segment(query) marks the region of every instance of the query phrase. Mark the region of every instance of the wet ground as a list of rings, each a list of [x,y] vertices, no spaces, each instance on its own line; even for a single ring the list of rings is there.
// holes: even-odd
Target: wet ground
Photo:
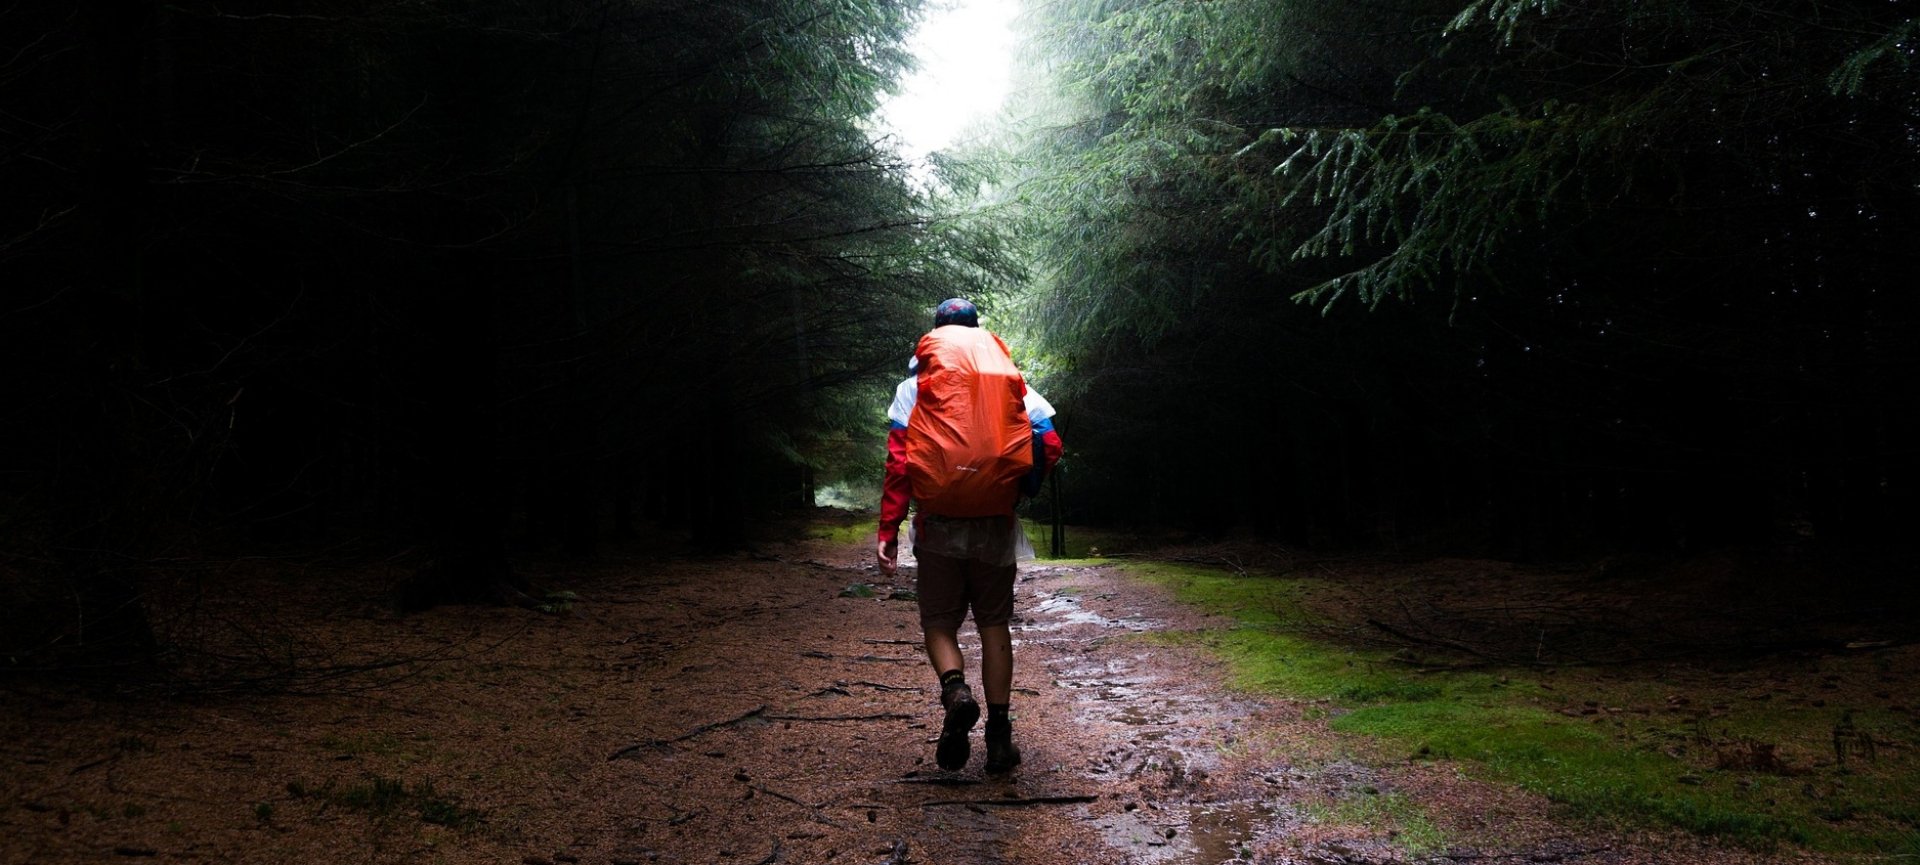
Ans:
[[[1472,780],[1446,764],[1381,764],[1327,731],[1324,706],[1258,699],[1225,688],[1219,663],[1158,636],[1219,625],[1104,566],[1023,565],[1017,591],[1015,728],[1026,762],[1007,777],[984,776],[978,728],[972,763],[957,773],[933,768],[937,688],[920,650],[910,568],[894,581],[880,579],[866,546],[819,542],[765,548],[754,556],[659,563],[649,558],[534,574],[580,595],[555,617],[495,608],[453,608],[397,619],[380,602],[388,574],[366,573],[357,599],[340,595],[343,574],[297,581],[275,573],[223,585],[221,598],[251,598],[232,615],[299,626],[298,647],[326,649],[338,663],[387,658],[404,676],[331,680],[304,693],[127,700],[43,687],[6,694],[0,722],[0,862],[194,861],[198,862],[697,863],[768,865],[775,863],[1078,863],[1323,865],[1398,862],[1697,862],[1773,860],[1678,839],[1563,823],[1538,798]],[[975,641],[962,635],[974,671]]]
[[[1215,680],[1163,663],[1151,642],[1127,637],[1162,631],[1167,625],[1131,608],[1098,569],[1030,566],[1021,579],[1028,603],[1015,631],[1017,656],[1043,668],[1048,684],[1081,726],[1080,734],[1099,746],[1086,772],[1122,804],[1119,809],[1088,809],[1084,818],[1098,829],[1117,861],[1170,865],[1234,862],[1275,818],[1273,805],[1257,797],[1187,795],[1221,770],[1223,750],[1251,709],[1222,693]]]

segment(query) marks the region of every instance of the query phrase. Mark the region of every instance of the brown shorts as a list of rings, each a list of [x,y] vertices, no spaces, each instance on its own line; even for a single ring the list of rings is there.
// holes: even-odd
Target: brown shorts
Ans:
[[[917,594],[923,630],[957,631],[971,608],[976,627],[1005,625],[1010,622],[1013,609],[1013,590],[1017,568],[1015,564],[996,566],[969,559],[961,559],[920,552],[916,557],[918,561]]]

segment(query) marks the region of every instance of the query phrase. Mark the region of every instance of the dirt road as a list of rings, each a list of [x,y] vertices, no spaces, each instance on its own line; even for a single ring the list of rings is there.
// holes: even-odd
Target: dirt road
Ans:
[[[404,677],[317,680],[304,696],[252,694],[159,702],[110,700],[43,688],[10,695],[0,716],[1,862],[173,860],[214,862],[799,863],[1260,863],[1761,861],[1681,840],[1559,824],[1538,798],[1465,779],[1447,765],[1358,759],[1325,728],[1326,707],[1251,699],[1224,689],[1218,665],[1153,635],[1207,628],[1208,621],[1104,567],[1024,565],[1018,588],[1014,713],[1025,764],[1005,779],[983,776],[981,746],[963,772],[935,770],[936,690],[918,643],[910,576],[880,581],[864,546],[818,541],[766,548],[756,555],[659,564],[640,559],[535,574],[580,596],[570,609],[546,618],[515,610],[456,607],[400,620],[380,606],[387,575],[367,574],[358,601],[339,601],[339,574],[309,583],[270,573],[221,585],[237,614],[299,627],[298,647],[330,647],[332,663],[401,658]]]

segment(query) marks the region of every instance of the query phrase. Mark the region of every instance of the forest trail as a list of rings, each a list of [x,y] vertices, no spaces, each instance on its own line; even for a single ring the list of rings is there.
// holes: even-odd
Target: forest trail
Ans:
[[[244,615],[261,629],[285,621],[284,649],[336,665],[407,661],[355,677],[287,682],[305,696],[242,694],[167,701],[99,700],[69,691],[25,690],[0,706],[0,863],[189,860],[208,862],[701,863],[768,865],[775,863],[1135,863],[1139,865],[1270,863],[1771,861],[1655,834],[1624,835],[1557,823],[1540,798],[1466,779],[1444,762],[1383,765],[1356,757],[1326,727],[1324,706],[1249,697],[1226,689],[1220,664],[1157,635],[1208,630],[1211,621],[1106,565],[1024,563],[1017,587],[1015,717],[1025,763],[1004,779],[984,777],[978,727],[969,766],[951,774],[931,766],[938,715],[933,680],[920,651],[910,568],[892,583],[880,579],[866,545],[818,538],[727,558],[612,561],[533,574],[546,584],[576,591],[579,599],[553,617],[497,608],[446,608],[398,619],[379,605],[389,574],[362,573],[364,592],[342,601],[339,573],[318,581],[281,569],[227,576],[218,593],[205,589],[191,609],[208,620]],[[977,671],[977,645],[963,632],[963,645]]]

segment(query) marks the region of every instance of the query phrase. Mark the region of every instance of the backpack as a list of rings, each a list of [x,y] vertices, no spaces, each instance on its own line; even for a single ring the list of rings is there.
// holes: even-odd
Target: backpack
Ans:
[[[940,326],[921,338],[914,353],[918,360],[918,395],[906,429],[906,465],[913,496],[923,512],[952,517],[996,516],[1011,513],[1023,478],[1033,465],[1031,427],[1024,405],[1025,383],[1004,342],[987,330],[959,325]]]

